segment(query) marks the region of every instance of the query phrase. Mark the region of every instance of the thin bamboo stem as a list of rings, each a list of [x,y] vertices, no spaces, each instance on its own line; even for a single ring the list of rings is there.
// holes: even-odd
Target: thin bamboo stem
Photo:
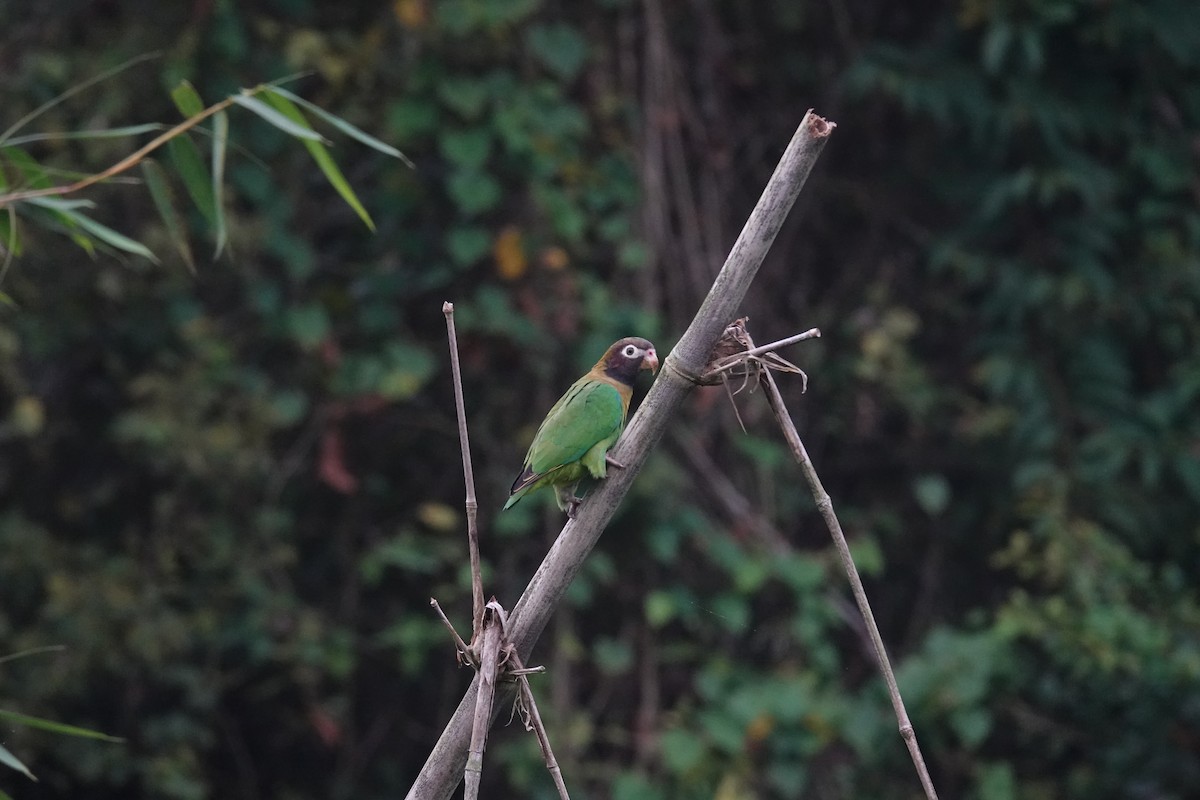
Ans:
[[[903,701],[885,646],[869,604],[864,587],[830,497],[824,488],[803,444],[770,371],[764,371],[763,380],[767,388],[768,402],[779,423],[785,438],[809,485],[818,509],[828,528],[851,586],[853,595],[867,627],[867,631],[874,648],[880,670],[884,677],[899,726],[899,730],[905,742],[928,800],[937,800],[937,796]]]
[[[461,372],[454,319],[454,305],[444,301],[443,312],[446,318],[457,417],[466,491],[465,507],[466,511],[472,583],[473,612],[472,643],[478,637],[483,618],[484,606],[477,520],[478,503],[476,497],[468,431],[462,387]]]

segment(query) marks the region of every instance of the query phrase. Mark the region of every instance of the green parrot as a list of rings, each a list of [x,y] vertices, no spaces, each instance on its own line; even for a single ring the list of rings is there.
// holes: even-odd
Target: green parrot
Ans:
[[[523,470],[514,483],[504,509],[510,508],[529,492],[547,486],[554,486],[558,506],[572,518],[580,500],[574,493],[579,482],[587,473],[596,478],[606,477],[607,452],[616,442],[624,428],[635,377],[641,369],[657,370],[659,362],[653,344],[644,338],[628,337],[615,342],[589,372],[575,382],[555,404],[541,424],[525,458]]]

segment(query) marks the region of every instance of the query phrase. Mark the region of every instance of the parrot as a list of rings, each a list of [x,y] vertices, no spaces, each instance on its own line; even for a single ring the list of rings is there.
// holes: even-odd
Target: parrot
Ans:
[[[513,484],[504,509],[510,508],[529,492],[547,486],[554,486],[558,506],[572,518],[580,501],[573,493],[586,473],[597,479],[606,477],[607,452],[616,442],[623,430],[636,376],[642,370],[656,371],[659,363],[653,344],[644,338],[626,337],[613,343],[587,374],[578,379],[553,406],[539,427],[525,458],[523,470]]]

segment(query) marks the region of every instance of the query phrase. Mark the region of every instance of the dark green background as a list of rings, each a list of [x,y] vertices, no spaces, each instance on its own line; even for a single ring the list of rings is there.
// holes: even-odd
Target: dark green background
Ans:
[[[197,277],[180,265],[143,186],[113,185],[88,191],[100,220],[151,245],[165,263],[87,255],[56,233],[25,227],[25,249],[0,286],[17,305],[0,310],[0,655],[61,643],[66,651],[0,664],[0,706],[126,736],[123,746],[4,728],[0,741],[35,769],[39,785],[5,770],[0,787],[14,798],[395,798],[403,795],[469,679],[426,601],[435,595],[463,630],[470,615],[460,468],[440,303],[456,302],[481,513],[487,590],[511,607],[560,524],[543,500],[497,514],[543,409],[619,335],[645,335],[666,351],[685,326],[807,107],[839,125],[743,307],[760,343],[818,325],[825,335],[785,353],[810,372],[809,393],[787,378],[784,392],[850,537],[935,781],[946,799],[1200,797],[1200,19],[1189,0],[965,0],[961,3],[511,0],[59,2],[0,6],[0,127],[97,72],[152,49],[164,54],[40,116],[27,133],[177,120],[168,90],[186,77],[210,103],[241,87],[303,71],[293,90],[406,152],[415,171],[340,136],[332,150],[379,226],[371,236],[297,143],[246,113],[231,114],[230,254],[213,265],[211,230],[193,214]],[[744,435],[719,388],[692,397],[584,569],[534,655],[551,670],[534,681],[568,783],[580,798],[915,798],[920,791],[824,528],[758,393],[739,396]],[[534,739],[514,725],[495,730],[483,776],[488,797],[552,797]],[[29,145],[46,166],[99,170],[137,145],[129,139]]]

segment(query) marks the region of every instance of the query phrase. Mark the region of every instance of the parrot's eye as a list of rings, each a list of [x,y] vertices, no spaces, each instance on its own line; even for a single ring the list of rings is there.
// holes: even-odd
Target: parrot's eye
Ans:
[[[632,358],[636,356],[637,350],[635,346],[631,345],[627,345],[623,351],[623,355],[628,358]]]

